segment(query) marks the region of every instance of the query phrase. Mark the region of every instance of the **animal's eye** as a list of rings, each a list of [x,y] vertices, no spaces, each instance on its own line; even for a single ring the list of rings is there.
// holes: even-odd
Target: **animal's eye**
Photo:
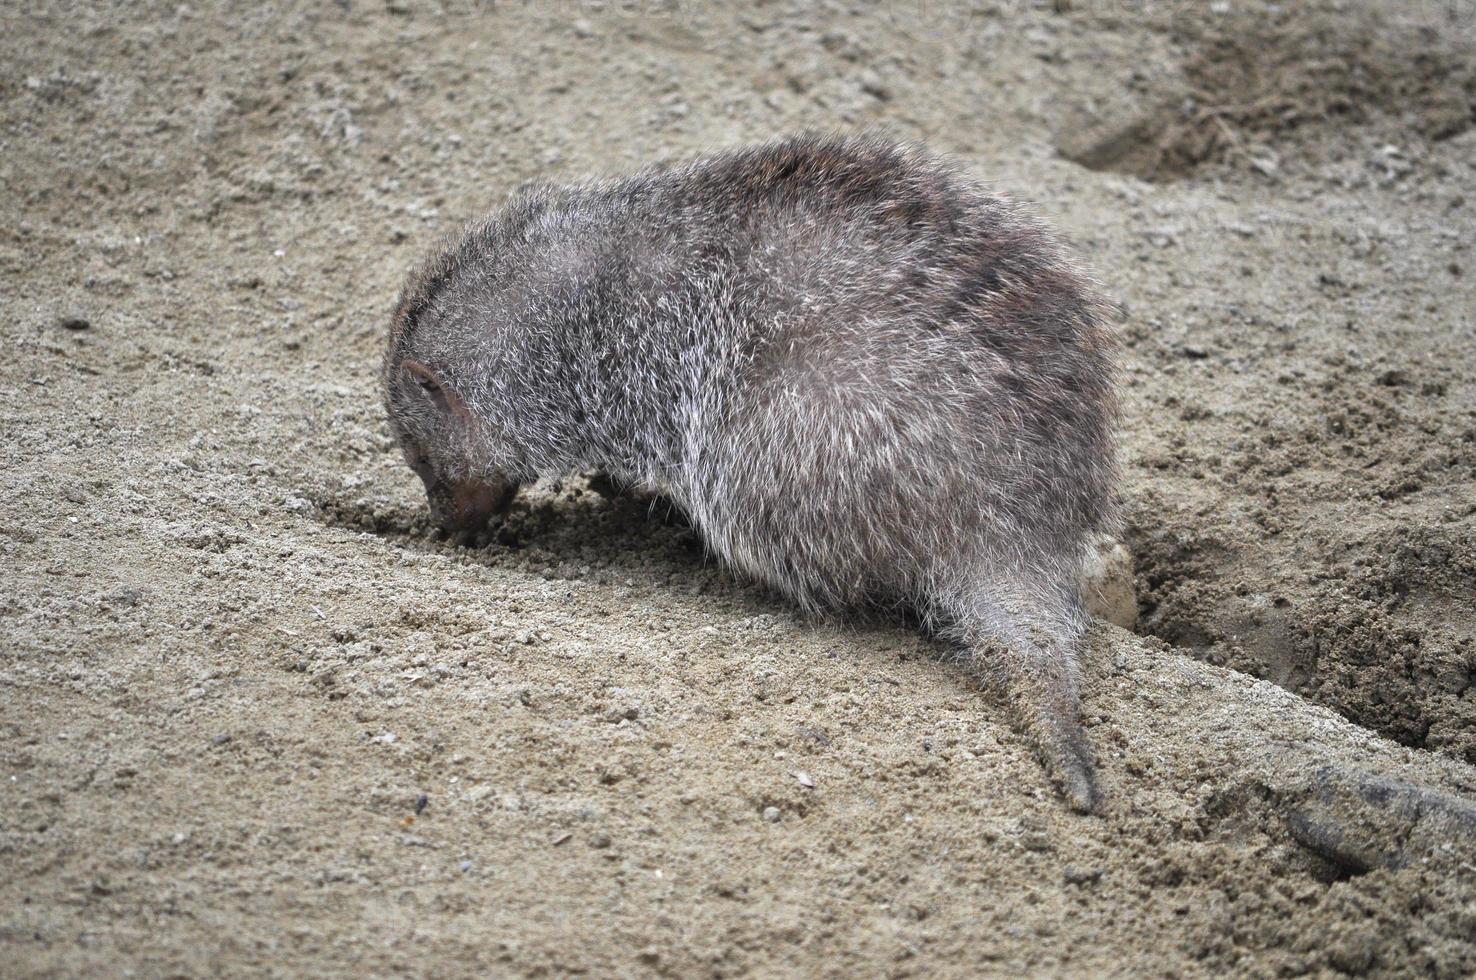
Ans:
[[[429,461],[414,442],[405,439],[401,445],[403,457],[410,468],[418,473],[425,469],[429,469]]]

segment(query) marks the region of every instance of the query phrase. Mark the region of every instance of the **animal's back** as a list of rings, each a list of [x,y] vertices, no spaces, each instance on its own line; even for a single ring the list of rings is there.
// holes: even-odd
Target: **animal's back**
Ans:
[[[692,381],[684,457],[670,488],[719,551],[741,567],[815,605],[923,600],[964,562],[1006,567],[1021,575],[1071,576],[1085,536],[1110,521],[1112,399],[1109,342],[1088,289],[1044,231],[1010,202],[961,178],[923,151],[880,141],[797,140],[714,158],[652,178],[664,184],[660,207],[673,218],[669,234],[695,242],[686,254],[705,267],[686,277],[694,307],[709,306],[711,347]]]

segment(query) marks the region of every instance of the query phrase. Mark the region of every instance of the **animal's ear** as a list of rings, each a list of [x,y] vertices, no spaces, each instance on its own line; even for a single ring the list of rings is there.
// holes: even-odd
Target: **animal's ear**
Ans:
[[[464,421],[471,421],[471,413],[462,397],[445,383],[435,371],[423,363],[413,360],[404,360],[401,369],[407,381],[420,387],[436,404],[441,411],[453,414]]]

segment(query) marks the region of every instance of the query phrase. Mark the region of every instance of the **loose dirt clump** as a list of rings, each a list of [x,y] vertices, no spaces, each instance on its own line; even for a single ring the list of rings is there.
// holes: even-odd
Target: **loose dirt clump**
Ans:
[[[1160,76],[1158,90],[1146,95],[1153,108],[1143,115],[1061,146],[1064,155],[1093,169],[1121,171],[1155,181],[1176,180],[1213,164],[1275,172],[1284,157],[1317,152],[1315,133],[1364,126],[1392,141],[1413,134],[1427,140],[1446,140],[1467,131],[1476,119],[1476,57],[1469,46],[1450,39],[1436,25],[1390,25],[1388,16],[1370,11],[1310,10],[1291,4],[1271,16],[1260,10],[1231,15],[1181,18],[1172,25],[1175,43],[1188,51],[1178,76]]]
[[[1278,589],[1277,577],[1253,572],[1254,562],[1210,537],[1179,538],[1163,531],[1134,533],[1143,632],[1160,637],[1206,661],[1235,668],[1272,681],[1409,746],[1439,750],[1476,763],[1476,709],[1470,697],[1476,675],[1476,611],[1469,596],[1447,589],[1469,589],[1476,576],[1469,567],[1476,547],[1469,528],[1434,527],[1414,532],[1418,545],[1386,533],[1370,536],[1347,561],[1308,582],[1300,595]],[[1463,616],[1451,616],[1452,607],[1468,610]]]

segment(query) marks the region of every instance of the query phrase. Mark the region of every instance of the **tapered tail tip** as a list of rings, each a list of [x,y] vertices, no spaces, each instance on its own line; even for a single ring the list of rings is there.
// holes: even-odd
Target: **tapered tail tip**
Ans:
[[[1045,768],[1067,804],[1077,813],[1092,814],[1100,812],[1102,796],[1097,786],[1095,770],[1085,739],[1077,732],[1065,733],[1058,732],[1041,746]]]
[[[1102,799],[1089,764],[1083,762],[1072,768],[1057,775],[1056,782],[1067,803],[1074,811],[1084,814],[1096,814],[1099,810]]]

